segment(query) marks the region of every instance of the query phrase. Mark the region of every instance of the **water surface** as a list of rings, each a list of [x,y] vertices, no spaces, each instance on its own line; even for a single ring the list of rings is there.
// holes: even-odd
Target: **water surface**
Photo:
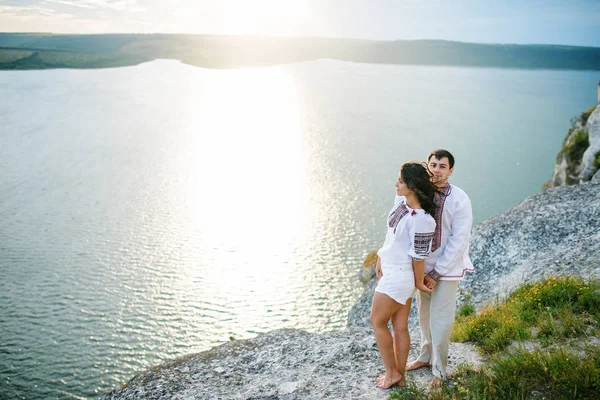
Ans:
[[[597,72],[533,71],[358,64],[327,60],[256,69],[206,70],[163,59],[134,67],[99,70],[55,70],[0,73],[0,267],[0,397],[34,399],[96,397],[156,363],[203,350],[234,338],[248,338],[276,328],[298,328],[320,333],[345,327],[347,311],[364,288],[356,278],[364,256],[383,242],[385,217],[393,202],[395,176],[402,161],[424,158],[431,148],[444,147],[454,152],[458,163],[452,180],[471,195],[476,222],[501,212],[539,190],[550,174],[571,118],[596,103]]]

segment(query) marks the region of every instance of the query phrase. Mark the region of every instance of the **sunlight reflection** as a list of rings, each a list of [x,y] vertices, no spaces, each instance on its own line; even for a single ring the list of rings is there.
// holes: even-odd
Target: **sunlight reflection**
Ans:
[[[186,279],[202,280],[202,275],[210,274],[210,283],[194,289],[203,300],[224,296],[229,304],[244,303],[248,321],[237,321],[247,325],[246,330],[252,330],[253,321],[264,320],[265,304],[272,303],[272,296],[281,295],[283,288],[289,287],[299,272],[294,270],[296,250],[305,245],[311,213],[302,122],[299,116],[297,95],[293,79],[280,67],[203,72],[195,82],[186,82],[186,94],[177,106],[186,140],[176,167],[181,184],[174,186],[171,205],[188,225],[183,231],[194,239],[186,247],[189,263]]]

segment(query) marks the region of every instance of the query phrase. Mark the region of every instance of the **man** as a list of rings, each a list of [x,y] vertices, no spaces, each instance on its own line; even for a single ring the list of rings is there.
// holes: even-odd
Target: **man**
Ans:
[[[474,270],[468,254],[470,235],[472,223],[472,212],[470,199],[462,189],[448,183],[448,178],[452,175],[454,168],[454,158],[448,150],[439,149],[431,152],[427,159],[428,168],[432,176],[432,181],[440,192],[436,197],[436,203],[438,207],[435,218],[437,223],[430,256],[425,262],[425,284],[434,291],[428,294],[419,290],[417,296],[421,337],[421,349],[419,357],[406,365],[406,371],[413,370],[426,366],[432,366],[433,377],[430,387],[439,387],[446,378],[446,370],[450,337],[454,321],[458,283],[463,279],[467,271]]]

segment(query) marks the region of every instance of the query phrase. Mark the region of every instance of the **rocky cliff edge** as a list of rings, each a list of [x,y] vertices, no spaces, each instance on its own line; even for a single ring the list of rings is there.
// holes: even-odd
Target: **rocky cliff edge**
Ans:
[[[368,317],[375,280],[370,280],[365,291],[350,312],[347,330],[322,334],[313,334],[298,330],[279,330],[248,340],[234,341],[201,353],[182,358],[139,374],[122,387],[106,395],[105,399],[339,399],[385,399],[390,392],[375,388],[374,378],[384,371],[368,321]],[[461,283],[461,296],[470,291],[474,304],[478,307],[503,296],[523,282],[539,280],[543,276],[576,274],[600,279],[600,182],[589,182],[580,185],[557,187],[529,197],[518,205],[498,216],[485,221],[474,228],[471,244],[471,254],[476,270]],[[469,344],[452,343],[449,364],[451,371],[461,363],[474,364],[485,362]],[[408,378],[422,386],[431,379],[431,371],[422,370],[408,372]],[[411,335],[413,339],[410,358],[417,354],[418,335],[413,317]]]
[[[558,154],[555,169],[552,177],[545,187],[552,187],[576,184],[592,180],[600,180],[600,107],[594,106],[584,112],[578,118],[573,120],[572,127],[568,132],[563,143],[563,147]]]

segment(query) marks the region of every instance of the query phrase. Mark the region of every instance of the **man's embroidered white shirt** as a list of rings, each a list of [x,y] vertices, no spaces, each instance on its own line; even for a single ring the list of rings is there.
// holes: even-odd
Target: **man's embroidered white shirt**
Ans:
[[[474,268],[469,256],[469,244],[473,218],[470,199],[464,191],[456,186],[450,184],[446,191],[447,195],[440,195],[445,199],[441,201],[443,205],[441,222],[436,218],[437,225],[441,227],[441,232],[436,232],[439,236],[439,247],[430,253],[430,257],[425,260],[425,273],[430,275],[437,280],[458,280],[463,279],[467,271],[472,272]]]

